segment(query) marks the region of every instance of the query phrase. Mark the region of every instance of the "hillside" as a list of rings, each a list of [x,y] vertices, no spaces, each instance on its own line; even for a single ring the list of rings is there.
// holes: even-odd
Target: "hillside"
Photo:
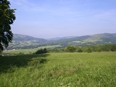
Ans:
[[[46,40],[41,38],[37,38],[30,36],[17,34],[14,34],[14,37],[12,42],[9,47],[9,49],[14,48],[33,48],[44,44],[48,41]]]
[[[103,34],[87,35],[83,36],[71,37],[69,37],[55,38],[48,40],[47,39],[37,38],[29,36],[24,35],[14,34],[14,38],[12,43],[10,44],[9,49],[22,48],[32,48],[44,45],[59,45],[63,47],[70,45],[74,45],[78,46],[79,45],[83,46],[88,45],[105,44],[116,44],[116,36],[115,32],[114,34],[109,33],[105,33]]]
[[[51,40],[52,44],[59,44],[63,46],[72,45],[82,45],[80,46],[85,45],[83,46],[87,45],[91,45],[102,44],[116,44],[116,34],[105,33],[103,34],[88,35],[83,36],[71,37],[64,37],[66,38],[62,37],[64,38],[59,38],[58,40],[58,38]]]

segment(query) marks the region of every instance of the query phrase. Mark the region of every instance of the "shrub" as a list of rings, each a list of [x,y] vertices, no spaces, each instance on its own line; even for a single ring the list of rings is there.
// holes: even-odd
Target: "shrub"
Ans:
[[[79,49],[78,47],[77,52],[83,52],[83,51],[80,47]]]
[[[35,52],[35,54],[43,54],[48,52],[46,48],[42,49],[40,49]]]
[[[92,51],[89,47],[88,49],[87,47],[86,52],[91,53]]]
[[[71,52],[75,52],[76,50],[77,49],[73,46],[68,46],[66,49],[66,51]]]

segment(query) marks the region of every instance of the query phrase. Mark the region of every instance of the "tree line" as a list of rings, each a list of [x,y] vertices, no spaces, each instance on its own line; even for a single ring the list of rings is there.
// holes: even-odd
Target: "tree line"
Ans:
[[[68,46],[64,48],[55,48],[51,50],[48,51],[55,52],[89,52],[87,53],[92,52],[96,52],[109,51],[116,51],[116,44],[107,44],[105,45],[101,45],[87,46]]]

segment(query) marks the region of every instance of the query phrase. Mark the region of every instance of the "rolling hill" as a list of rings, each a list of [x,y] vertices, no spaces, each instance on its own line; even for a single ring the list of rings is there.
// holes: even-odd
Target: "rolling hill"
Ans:
[[[8,48],[9,49],[23,48],[32,48],[42,45],[46,44],[47,40],[41,38],[37,38],[30,36],[18,34],[14,34],[14,37],[12,43],[11,42]]]
[[[102,34],[89,35],[81,36],[73,37],[69,37],[55,38],[47,40],[48,39],[37,38],[25,35],[15,34],[14,33],[14,38],[12,42],[9,47],[9,49],[24,48],[33,48],[38,47],[44,45],[59,45],[63,47],[70,45],[74,45],[79,46],[77,45],[81,46],[79,45],[83,46],[88,45],[105,44],[116,44],[116,33],[104,33]]]
[[[83,36],[71,37],[66,37],[68,38],[64,37],[66,38],[62,38],[55,40],[54,38],[53,43],[56,44],[60,44],[65,46],[68,45],[82,45],[80,46],[85,45],[89,45],[104,44],[116,44],[116,34],[115,33],[113,34],[108,33],[104,33],[102,34],[88,35]]]

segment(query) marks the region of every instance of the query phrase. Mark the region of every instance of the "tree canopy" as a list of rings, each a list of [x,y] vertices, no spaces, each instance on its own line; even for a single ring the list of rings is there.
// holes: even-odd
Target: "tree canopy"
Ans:
[[[10,2],[7,0],[0,0],[0,52],[1,52],[6,48],[8,47],[10,41],[11,43],[13,36],[13,34],[11,30],[11,24],[13,24],[13,23],[16,18],[14,12],[15,14],[15,9],[11,9],[10,6]]]

